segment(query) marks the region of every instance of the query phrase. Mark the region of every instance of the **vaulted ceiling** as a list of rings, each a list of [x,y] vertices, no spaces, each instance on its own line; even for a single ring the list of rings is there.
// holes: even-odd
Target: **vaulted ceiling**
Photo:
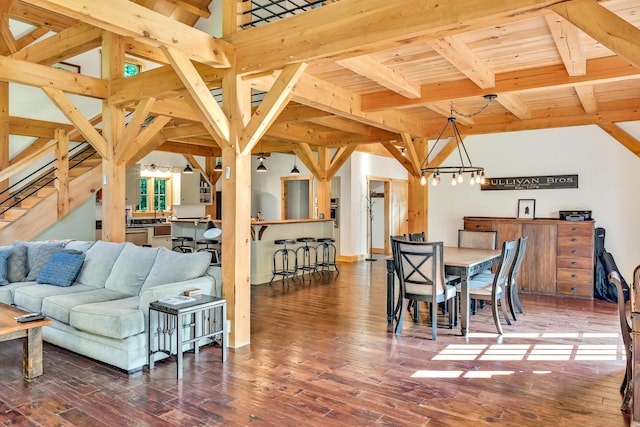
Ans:
[[[95,2],[88,0],[11,0],[0,5],[0,80],[59,90],[133,106],[142,98],[153,96],[156,101],[148,109],[148,114],[166,116],[159,139],[150,148],[208,156],[220,155],[219,147],[200,115],[193,112],[193,104],[184,100],[188,93],[161,48],[175,43],[185,49],[209,89],[218,94],[231,58],[237,72],[253,88],[257,100],[270,89],[285,66],[296,63],[308,64],[289,95],[291,99],[254,151],[295,152],[307,159],[320,146],[339,148],[346,154],[358,149],[394,155],[414,175],[421,160],[413,147],[416,141],[437,138],[453,108],[464,115],[456,117],[461,132],[466,135],[591,124],[597,124],[636,155],[640,155],[640,143],[616,123],[640,120],[640,3],[636,0],[509,0],[462,0],[446,2],[431,0],[353,0],[327,1],[323,6],[253,28],[239,29],[218,40],[193,27],[223,17],[211,16],[209,0],[151,0]],[[100,47],[104,30],[123,35],[126,55],[153,63],[138,76],[110,81],[53,69],[48,66]],[[56,128],[70,126],[12,116],[8,105],[8,134],[34,136],[36,144],[52,137]],[[33,25],[31,32],[15,35],[9,29],[9,19]],[[466,117],[484,107],[486,94],[497,94],[497,98],[482,114]],[[238,10],[248,11],[260,1],[240,3]],[[248,22],[251,13],[239,16],[237,23]],[[402,156],[398,147],[405,147],[409,156]],[[222,4],[227,8],[235,0],[225,0]],[[144,14],[132,2],[147,9]],[[227,17],[224,26],[233,20]]]

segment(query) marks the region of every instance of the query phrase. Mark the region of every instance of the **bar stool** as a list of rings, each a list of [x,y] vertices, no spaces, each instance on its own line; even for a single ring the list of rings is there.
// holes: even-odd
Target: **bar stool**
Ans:
[[[193,252],[194,250],[193,246],[189,243],[194,241],[194,237],[181,236],[172,237],[173,246],[172,249],[174,251],[187,253],[185,252]]]
[[[210,252],[212,255],[211,264],[220,264],[220,259],[219,254],[216,248],[210,245],[216,245],[220,242],[215,239],[200,239],[195,242],[196,246],[198,252],[203,251]],[[205,247],[199,247],[204,246]]]
[[[269,283],[270,286],[276,276],[282,276],[283,280],[289,277],[297,278],[297,258],[296,253],[293,249],[287,248],[288,243],[290,245],[297,243],[292,239],[279,239],[274,241],[274,244],[279,245],[283,245],[282,249],[278,249],[274,252],[273,259],[273,274]],[[291,256],[293,263],[293,269],[289,260],[289,259]],[[280,261],[280,268],[278,268],[278,261]]]
[[[316,238],[306,237],[296,238],[296,242],[303,243],[305,244],[296,249],[297,265],[297,270],[302,270],[301,276],[304,281],[304,272],[308,271],[311,275],[312,271],[318,273],[317,250],[315,246],[310,246],[309,243],[316,242]]]
[[[337,268],[336,261],[337,250],[335,244],[334,246],[335,239],[331,238],[319,238],[315,240],[320,244],[316,247],[316,251],[321,250],[320,254],[322,255],[321,261],[318,262],[317,266],[319,270],[324,271],[325,268],[328,272],[332,266],[339,275],[339,269]]]

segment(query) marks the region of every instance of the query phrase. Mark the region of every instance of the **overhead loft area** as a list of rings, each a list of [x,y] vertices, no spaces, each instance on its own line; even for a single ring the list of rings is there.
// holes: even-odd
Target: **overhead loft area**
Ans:
[[[241,28],[245,28],[256,27],[267,23],[272,22],[323,6],[324,5],[338,0],[329,1],[323,0],[242,0],[242,20]]]

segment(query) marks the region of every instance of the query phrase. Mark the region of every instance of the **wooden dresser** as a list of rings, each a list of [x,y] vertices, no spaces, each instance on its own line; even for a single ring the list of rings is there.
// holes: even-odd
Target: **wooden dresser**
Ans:
[[[594,291],[594,221],[572,222],[555,219],[544,219],[524,220],[502,217],[464,217],[464,228],[470,230],[497,230],[500,245],[506,240],[513,240],[524,235],[528,236],[527,248],[518,280],[519,290],[526,292],[563,295],[592,299]]]

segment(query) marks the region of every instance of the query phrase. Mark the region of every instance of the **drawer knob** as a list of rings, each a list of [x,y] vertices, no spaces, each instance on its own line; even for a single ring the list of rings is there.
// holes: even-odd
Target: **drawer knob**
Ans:
[[[576,278],[577,276],[577,274],[572,274],[571,276],[572,278]]]
[[[571,240],[572,242],[576,242],[578,240],[576,238],[572,238]]]
[[[578,291],[578,288],[574,287],[573,288],[572,286],[571,291],[574,292]]]
[[[577,262],[576,261],[572,261],[571,264],[572,265],[577,265]]]
[[[477,224],[476,223],[475,228],[480,228],[480,226],[481,225]]]
[[[579,229],[576,227],[572,227],[571,231],[572,229],[572,231],[576,231]]]
[[[574,254],[578,251],[576,249],[572,249],[571,252],[573,254]]]

